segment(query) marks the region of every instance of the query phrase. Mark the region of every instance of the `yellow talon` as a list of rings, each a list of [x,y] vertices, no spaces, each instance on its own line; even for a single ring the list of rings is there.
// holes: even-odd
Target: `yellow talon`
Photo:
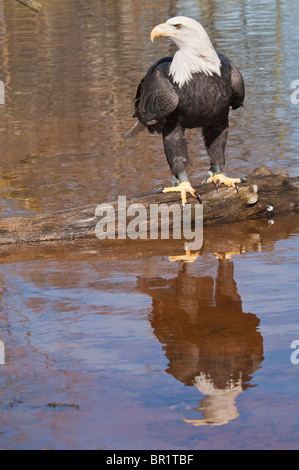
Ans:
[[[230,178],[221,173],[219,174],[215,174],[209,178],[208,177],[207,183],[212,183],[216,184],[217,187],[223,184],[227,186],[234,187],[236,183],[237,184],[241,183],[243,181],[239,178]]]
[[[174,192],[180,192],[181,194],[182,204],[184,207],[187,202],[187,193],[189,193],[195,198],[197,197],[196,192],[192,187],[189,181],[180,183],[178,186],[171,187],[167,187],[163,189],[163,193]]]
[[[185,255],[173,256],[169,256],[168,259],[170,262],[183,261],[189,263],[194,263],[197,259],[200,253],[198,251],[192,254],[191,251],[192,250],[186,250],[186,251]]]
[[[229,260],[234,255],[239,255],[245,252],[245,249],[241,247],[239,251],[234,251],[219,253],[215,252],[213,253],[216,257],[216,259],[221,260]]]

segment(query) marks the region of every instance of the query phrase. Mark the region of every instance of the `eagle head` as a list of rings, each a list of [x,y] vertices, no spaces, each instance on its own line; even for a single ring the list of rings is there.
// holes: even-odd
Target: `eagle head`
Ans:
[[[150,36],[152,42],[159,37],[170,37],[179,49],[175,55],[172,63],[170,72],[176,82],[181,86],[185,83],[190,81],[193,73],[201,72],[210,75],[216,74],[221,76],[220,67],[221,65],[220,60],[212,44],[208,35],[202,25],[197,21],[191,18],[182,16],[178,16],[169,19],[164,23],[159,24],[152,29]]]
[[[206,41],[210,42],[209,38],[206,32],[200,23],[194,19],[182,16],[178,16],[169,19],[164,23],[155,26],[151,32],[151,41],[153,42],[155,38],[164,36],[169,37],[177,44],[180,49],[183,45],[193,44],[199,41]]]

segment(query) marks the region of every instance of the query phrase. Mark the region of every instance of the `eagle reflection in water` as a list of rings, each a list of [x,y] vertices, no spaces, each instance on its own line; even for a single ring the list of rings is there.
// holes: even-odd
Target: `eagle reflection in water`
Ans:
[[[234,277],[234,265],[231,259],[218,259],[216,276],[193,274],[190,264],[184,263],[176,278],[168,279],[158,277],[150,279],[141,277],[138,281],[139,290],[152,298],[152,309],[150,320],[154,333],[163,346],[168,362],[167,372],[187,386],[194,386],[205,396],[200,401],[200,406],[190,411],[192,415],[191,419],[182,418],[187,422],[197,425],[223,425],[239,416],[236,405],[236,399],[240,393],[249,387],[253,375],[263,360],[263,340],[258,328],[260,321],[254,314],[244,312]]]

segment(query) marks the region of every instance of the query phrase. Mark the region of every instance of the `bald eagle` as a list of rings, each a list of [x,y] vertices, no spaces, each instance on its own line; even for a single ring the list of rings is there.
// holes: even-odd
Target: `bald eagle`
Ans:
[[[171,188],[163,188],[163,192],[180,191],[183,205],[187,202],[186,196],[187,192],[195,197],[200,198],[189,182],[186,172],[186,168],[190,162],[186,140],[184,136],[185,129],[201,128],[205,145],[210,161],[210,168],[205,182],[215,183],[217,187],[221,184],[232,186],[246,180],[242,178],[228,178],[222,173],[225,162],[225,150],[228,134],[229,123],[228,118],[230,108],[236,109],[243,105],[245,90],[243,77],[233,63],[225,56],[216,52],[205,30],[200,23],[193,19],[182,16],[176,16],[153,28],[150,36],[152,43],[156,37],[166,36],[172,39],[178,48],[174,57],[164,57],[151,66],[139,85],[137,90],[134,115],[138,120],[125,137],[130,137],[147,128],[150,133],[158,133],[162,135],[165,154],[173,175]]]

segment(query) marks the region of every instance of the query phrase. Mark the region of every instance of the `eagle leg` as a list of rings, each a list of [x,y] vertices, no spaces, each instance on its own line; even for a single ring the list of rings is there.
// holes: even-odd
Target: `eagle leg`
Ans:
[[[181,192],[182,205],[185,206],[187,202],[187,194],[189,193],[200,202],[200,198],[198,194],[191,185],[188,179],[185,169],[189,162],[189,158],[187,146],[187,143],[184,137],[185,129],[178,126],[174,128],[172,126],[168,126],[163,131],[163,142],[165,154],[173,176],[170,183],[172,187],[167,187],[163,189],[163,193],[172,192]]]
[[[179,185],[179,179],[175,176],[173,176],[170,181],[170,185],[173,187],[175,187]]]

